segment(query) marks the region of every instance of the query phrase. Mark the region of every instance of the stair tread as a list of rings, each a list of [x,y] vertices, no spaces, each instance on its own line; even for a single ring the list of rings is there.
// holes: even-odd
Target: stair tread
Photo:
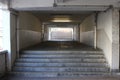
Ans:
[[[25,54],[92,54],[96,55],[100,54],[103,55],[103,52],[101,51],[61,51],[63,50],[59,51],[39,51],[27,50],[28,51],[23,51],[20,53]]]
[[[92,66],[96,67],[100,67],[98,66],[102,67],[106,67],[108,65],[106,64],[102,64],[96,65],[98,64],[94,65],[86,65],[88,64],[84,65],[76,65],[78,64],[74,65],[75,64],[71,65],[63,65],[65,64],[61,65],[63,64],[56,66],[58,65],[53,64],[49,65],[44,65],[46,64],[41,65],[37,64],[39,65],[33,64],[29,65],[31,64],[15,64],[15,66],[23,66],[27,67],[31,66],[32,67],[36,66],[43,67],[41,66],[48,67],[63,67],[61,66],[66,67],[84,67],[88,66],[89,67],[94,67]]]
[[[93,76],[100,75],[108,75],[109,73],[109,68],[105,57],[102,50],[98,49],[95,49],[92,47],[82,44],[79,45],[78,43],[72,44],[75,42],[71,43],[65,42],[60,42],[56,44],[54,44],[50,42],[50,46],[49,43],[48,41],[48,43],[40,46],[41,45],[30,47],[32,48],[27,48],[26,50],[20,51],[20,55],[18,59],[16,59],[15,64],[12,70],[12,72],[10,72],[10,74],[15,76],[22,77],[32,77],[39,78],[44,77],[42,78],[51,77],[69,77],[69,78],[93,75]],[[66,44],[68,47],[69,48],[65,48]],[[55,47],[50,47],[53,46]]]
[[[22,53],[25,52],[30,51],[43,52],[104,52],[101,50],[29,50],[31,49],[27,50],[21,51]]]
[[[81,55],[79,54],[84,55],[88,54],[93,55],[104,55],[103,52],[91,51],[93,52],[88,52],[82,51],[84,52],[75,51],[77,52],[68,51],[64,52],[60,51],[56,51],[50,52],[52,51],[48,52],[50,51],[46,52],[47,51],[41,52],[43,51],[39,52],[41,51],[34,53],[36,52],[26,51],[22,53],[20,51],[20,54],[29,54],[33,55],[31,54],[37,55],[41,54],[42,55],[47,55],[45,54],[50,55],[48,54],[52,55],[51,54],[55,55],[59,55],[63,54],[66,55],[71,54],[72,55],[77,54]]]
[[[20,65],[25,66],[29,66],[27,65],[32,66],[50,66],[48,67],[52,66],[50,67],[54,66],[52,67],[57,66],[79,66],[77,67],[82,66],[82,67],[85,66],[108,66],[106,62],[102,63],[97,63],[99,62],[95,63],[94,62],[92,63],[83,62],[85,63],[82,62],[82,63],[77,62],[79,63],[71,63],[73,62],[67,63],[51,63],[45,62],[47,63],[37,62],[17,62],[16,61],[15,66],[22,66]]]
[[[102,53],[94,53],[96,52],[92,53],[41,53],[43,52],[39,53],[33,53],[35,52],[31,53],[23,53],[20,55],[105,55]]]
[[[25,63],[32,64],[30,63],[39,64],[108,64],[105,62],[101,63],[95,62],[79,62],[81,63],[77,62],[73,62],[75,63],[71,62],[64,63],[54,62],[45,62],[47,63],[41,62],[21,62],[17,61],[19,62],[16,61],[16,63],[20,63],[25,64],[23,63],[27,64]]]
[[[27,72],[21,72],[13,71],[9,73],[18,73],[27,74],[31,73],[32,74],[40,74],[38,73],[44,74],[48,74],[46,73],[50,74],[54,73],[55,74],[59,72],[50,72],[49,71],[41,72],[40,71],[38,72],[31,71]],[[108,72],[60,72],[61,73],[74,73],[72,74],[76,73],[80,73],[78,74],[85,73],[89,73],[87,74],[96,73],[110,73]]]
[[[23,55],[19,57],[22,58],[28,58],[26,57],[31,58],[104,58],[104,56],[103,55],[91,56],[93,55],[88,56],[90,55],[84,56],[85,55],[80,56],[82,55],[74,55],[76,56],[67,55],[69,56],[65,55]]]
[[[80,71],[76,71],[70,70],[72,71],[68,70],[70,71],[48,71],[50,70],[46,71],[42,71],[32,70],[27,71],[29,70],[14,70],[11,72],[16,72],[14,71],[19,72],[32,72],[30,71],[35,72],[40,72],[40,73],[44,72],[48,73],[49,72],[53,73],[51,72],[58,73],[60,72],[65,73],[63,72],[70,73],[68,72],[74,73],[78,72],[79,73],[87,73],[88,71],[92,73],[94,72],[95,74],[95,72],[98,73],[109,73],[111,71],[107,70],[106,71],[98,70],[92,70]],[[90,74],[90,73],[89,72],[89,74]]]
[[[60,60],[65,59],[106,59],[103,57],[22,57],[18,59],[52,59],[50,60],[55,59],[62,59]]]
[[[94,62],[104,61],[102,62],[106,61],[103,57],[102,59],[100,58],[73,58],[75,59],[69,58],[49,58],[51,59],[47,58],[41,58],[43,59],[37,58],[20,58],[15,61],[27,61],[25,62],[30,61],[37,61],[38,60],[40,62],[66,62],[64,61],[71,62],[76,62],[74,61],[78,62],[76,61],[82,62],[80,61],[85,62],[87,62],[94,61],[92,62],[96,61]]]
[[[68,59],[72,60],[76,60],[77,59],[77,60],[84,59],[84,60],[89,59],[93,59],[94,61],[94,58],[74,58],[75,59],[67,58],[52,58],[48,60],[64,60],[62,59],[68,60],[66,59],[70,60]],[[26,59],[30,60],[31,59],[38,60],[36,59],[40,60],[44,60],[49,58],[42,58],[44,59],[38,58],[20,58],[16,60],[20,60],[24,59],[22,60]],[[98,60],[101,59],[106,59],[104,58],[97,58]]]
[[[80,56],[86,57],[86,56],[90,57],[94,57],[99,56],[104,57],[104,55],[93,55],[95,54],[91,55],[79,54],[81,55],[77,54],[73,55],[75,54],[70,55],[72,54],[69,55],[68,53],[67,55],[63,54],[64,55],[60,54],[58,55],[52,54],[46,55],[48,54],[35,54],[37,55],[31,54],[23,54],[19,57],[24,56],[38,56],[42,57],[51,56],[52,57],[53,56],[57,57],[58,56],[64,57],[65,56],[75,56],[75,57],[79,56],[82,57]]]
[[[20,76],[25,77],[23,76],[28,77],[75,77],[85,76],[89,76],[93,75],[91,76],[102,75],[110,75],[110,73],[108,72],[11,72],[13,73],[9,73],[15,76]]]
[[[109,67],[105,67],[97,66],[99,67],[93,66],[88,66],[80,67],[82,66],[76,67],[64,67],[66,66],[58,67],[60,66],[56,67],[57,66],[53,67],[41,66],[34,66],[36,67],[29,66],[25,67],[27,66],[23,67],[25,66],[16,66],[13,68],[107,68]]]
[[[58,50],[60,51],[53,50],[43,51],[39,50],[33,51],[35,50],[25,50],[23,51],[22,51],[19,59],[16,59],[16,61],[13,70],[11,74],[18,75],[18,76],[22,75],[20,76],[30,77],[28,76],[37,77],[77,77],[85,75],[105,75],[109,74],[109,68],[107,64],[106,60],[104,56],[103,51],[99,50],[100,51],[96,50],[97,51],[93,50],[85,51],[86,50],[81,51],[77,50],[71,51],[73,50]]]

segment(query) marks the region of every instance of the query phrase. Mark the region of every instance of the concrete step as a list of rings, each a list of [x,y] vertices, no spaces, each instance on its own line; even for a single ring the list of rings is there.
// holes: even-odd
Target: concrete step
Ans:
[[[19,76],[24,77],[34,77],[39,78],[43,77],[41,78],[46,77],[44,78],[49,77],[58,77],[56,78],[60,77],[60,78],[64,77],[68,78],[67,77],[71,78],[69,77],[73,78],[74,76],[74,78],[78,77],[89,76],[94,76],[101,75],[105,76],[106,75],[111,75],[107,72],[13,72],[9,73],[11,74],[11,76],[21,77]]]
[[[107,72],[110,70],[106,67],[46,67],[42,66],[44,67],[15,67],[14,66],[13,71],[24,72],[30,72],[28,71],[35,72],[47,72],[45,71],[50,72]]]
[[[105,59],[101,59],[101,58],[96,59],[88,58],[90,59],[86,58],[87,59],[83,58],[78,58],[70,59],[72,58],[62,59],[55,59],[57,58],[53,59],[48,59],[44,58],[46,59],[42,59],[36,58],[38,59],[34,58],[22,58],[15,60],[18,62],[42,62],[44,63],[48,62],[46,63],[51,62],[49,63],[53,62],[51,63],[56,62],[56,63],[59,62],[57,63],[61,62],[59,63],[72,62],[80,62],[78,63],[85,62],[106,62],[106,60]]]
[[[51,50],[47,51],[43,51],[39,50],[41,51],[35,50],[25,50],[20,53],[27,54],[92,54],[96,55],[99,54],[103,54],[103,51],[75,51],[77,50],[73,51],[68,50],[67,52],[67,50],[63,51],[65,50],[58,50],[60,51],[54,50],[56,51],[49,51]]]
[[[80,54],[76,54],[68,55],[69,54],[65,55],[67,54],[63,54],[51,55],[53,54],[49,55],[51,54],[48,55],[44,54],[40,55],[36,55],[32,54],[33,55],[28,54],[24,54],[19,57],[23,57],[34,58],[32,57],[37,58],[104,58],[104,55],[98,55],[100,54],[96,55],[89,54],[89,55]]]
[[[21,57],[18,59],[51,59],[49,60],[54,59],[78,59],[82,60],[87,59],[106,59],[103,57]]]
[[[68,48],[63,47],[61,45],[61,42],[59,46],[55,44],[51,43],[48,49],[46,46],[47,45],[42,45],[41,47],[37,46],[38,47],[28,48],[32,50],[25,50],[20,52],[20,58],[18,59],[16,59],[15,66],[14,64],[13,70],[10,74],[15,77],[29,77],[29,79],[34,77],[35,78],[47,78],[45,77],[52,78],[76,78],[76,77],[80,78],[83,76],[91,76],[104,75],[108,75],[109,73],[109,68],[107,64],[106,60],[103,53],[104,52],[99,49],[96,49],[96,50],[90,47],[84,47],[76,48],[80,46],[78,46],[69,48],[70,47],[69,44],[67,44]],[[55,45],[54,48],[55,49],[52,49],[53,47],[50,46]],[[64,47],[65,43],[64,45],[62,44]],[[62,47],[60,48],[59,48],[60,46]],[[45,47],[47,48],[44,48]]]
[[[108,66],[107,63],[70,63],[72,62],[68,63],[37,63],[33,62],[35,63],[23,62],[17,62],[16,61],[15,66],[21,66],[25,67],[29,66],[34,67],[39,66],[40,67],[44,66],[49,67],[82,67],[87,66],[90,67],[88,66],[100,67],[98,66],[104,67]]]

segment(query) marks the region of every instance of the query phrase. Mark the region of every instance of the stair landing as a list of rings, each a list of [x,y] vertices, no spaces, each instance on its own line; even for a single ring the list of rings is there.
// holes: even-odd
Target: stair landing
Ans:
[[[52,50],[56,50],[54,51],[59,50],[63,50],[64,51],[65,50],[74,51],[78,50],[76,51],[88,51],[86,50],[91,51],[89,50],[94,51],[101,51],[101,50],[97,48],[98,49],[94,49],[94,47],[83,44],[75,41],[45,41],[47,42],[42,42],[36,45],[29,47],[24,50],[28,50],[39,51],[47,50],[45,51],[50,50],[48,51]]]

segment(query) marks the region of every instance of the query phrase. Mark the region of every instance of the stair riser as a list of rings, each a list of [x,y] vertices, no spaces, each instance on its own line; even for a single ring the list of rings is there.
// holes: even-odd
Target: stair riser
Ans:
[[[42,72],[46,71],[50,71],[51,72],[52,71],[59,72],[63,71],[61,72],[85,72],[89,71],[90,72],[95,72],[93,71],[97,72],[95,71],[100,72],[105,72],[108,71],[106,72],[110,71],[106,68],[88,68],[90,67],[86,68],[88,67],[84,68],[74,68],[76,67],[71,68],[67,67],[69,68],[55,68],[57,67],[52,68],[54,67],[48,68],[49,67],[43,68],[42,67],[40,68],[36,67],[38,68],[34,67],[16,67],[12,70],[17,71],[29,72],[27,71],[35,72],[44,71]]]
[[[21,57],[35,58],[104,58],[104,56],[102,55],[21,55]]]
[[[33,50],[30,51],[26,50],[28,51],[24,51],[21,53],[28,54],[102,54],[104,52],[100,51],[31,51]]]
[[[85,66],[89,66],[87,67],[92,66],[97,67],[101,66],[102,67],[106,67],[107,66],[106,63],[15,63],[15,66],[29,66],[34,67],[39,66],[40,67],[44,66],[49,67],[55,67],[53,66],[60,67],[79,67],[82,66],[80,67]]]
[[[28,73],[18,73],[14,72],[10,74],[13,76],[14,76],[18,77],[16,76],[21,77],[19,76],[24,77],[34,77],[38,78],[36,77],[40,78],[43,77],[41,78],[46,77],[70,77],[68,78],[73,77],[77,77],[88,76],[92,76],[103,75],[104,75],[104,76],[109,74],[107,73],[102,72],[102,73],[97,72],[91,73],[93,72],[82,72],[84,73],[80,72],[82,73],[78,72],[80,73],[75,72],[69,73],[70,72],[66,73],[65,72],[63,73],[55,73],[49,72],[45,73],[41,72],[43,73],[30,73],[32,72]]]
[[[57,62],[55,63],[60,62],[62,63],[67,62],[77,62],[81,63],[86,62],[105,62],[107,60],[103,59],[80,59],[82,58],[78,59],[30,59],[26,58],[24,59],[19,59],[16,61],[21,62],[44,62],[42,63],[47,62],[51,62],[49,63],[53,62]]]

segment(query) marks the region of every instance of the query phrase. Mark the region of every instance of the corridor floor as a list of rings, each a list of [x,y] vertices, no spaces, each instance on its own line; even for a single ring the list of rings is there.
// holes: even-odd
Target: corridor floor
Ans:
[[[94,47],[83,44],[75,41],[44,41],[46,42],[42,42],[36,45],[26,48],[28,50],[41,50],[39,51],[44,50],[72,50],[70,51],[75,50],[81,50],[79,51],[88,50],[95,50],[94,48]],[[96,49],[96,50],[100,50],[101,49]]]

